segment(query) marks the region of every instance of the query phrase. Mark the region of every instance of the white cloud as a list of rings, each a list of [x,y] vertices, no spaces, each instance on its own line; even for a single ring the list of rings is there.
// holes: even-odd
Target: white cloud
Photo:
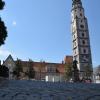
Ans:
[[[11,54],[15,59],[16,55],[15,55],[11,52],[5,49],[1,48],[0,49],[0,58],[4,58],[4,59],[10,55]]]
[[[10,54],[12,53],[6,50],[0,49],[0,56],[4,56],[4,57],[9,55]]]
[[[16,21],[13,21],[12,24],[14,26],[18,25],[17,24]]]

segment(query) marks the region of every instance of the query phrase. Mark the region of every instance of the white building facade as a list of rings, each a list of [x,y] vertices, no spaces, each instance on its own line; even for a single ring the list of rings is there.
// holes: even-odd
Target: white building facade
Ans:
[[[11,55],[9,55],[5,61],[4,60],[3,65],[7,67],[9,70],[9,74],[8,78],[10,79],[14,79],[13,74],[14,69],[16,66],[16,65]]]

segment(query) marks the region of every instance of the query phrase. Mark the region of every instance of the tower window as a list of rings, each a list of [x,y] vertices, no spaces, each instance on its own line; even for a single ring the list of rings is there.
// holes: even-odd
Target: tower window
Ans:
[[[83,38],[85,36],[83,32],[82,35]]]
[[[82,19],[81,22],[83,22]]]
[[[76,47],[76,42],[74,44]]]
[[[86,49],[84,49],[83,52],[86,53]]]
[[[74,37],[75,39],[75,34]]]
[[[85,44],[85,41],[83,39],[82,44]]]
[[[82,17],[82,13],[80,13],[81,18]]]
[[[84,25],[80,25],[81,28],[84,28]]]
[[[76,48],[74,51],[74,54],[76,54]]]

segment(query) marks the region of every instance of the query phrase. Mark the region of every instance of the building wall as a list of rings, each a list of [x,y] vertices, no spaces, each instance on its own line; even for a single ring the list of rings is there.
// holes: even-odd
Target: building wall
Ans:
[[[48,78],[49,80],[51,76],[53,81],[53,77],[56,82],[59,78],[59,81],[61,81],[65,78],[63,78],[64,76],[65,70],[64,66],[65,68],[65,63],[72,63],[72,56],[66,56],[63,62],[61,63],[56,63],[42,62],[36,62],[32,61],[32,66],[35,72],[35,76],[34,79],[39,80],[46,80],[46,77],[50,77]],[[11,55],[10,56],[9,55],[5,61],[4,61],[3,65],[7,66],[9,69],[9,79],[14,79],[13,75],[12,74],[14,70],[15,67],[17,67],[16,65],[17,61],[14,61]],[[29,71],[29,67],[30,63],[29,61],[25,61],[19,60],[21,61],[21,65],[23,69],[23,73],[21,73],[21,78],[24,79],[29,79],[27,78],[29,77],[24,74]]]
[[[41,62],[33,62],[33,68],[35,71],[35,79],[38,80],[45,80],[47,75],[48,76],[50,77],[51,75],[52,77],[55,76],[53,77],[58,76],[60,77],[63,73],[64,75],[64,64],[57,63],[53,63]],[[23,66],[24,64],[23,69],[25,73],[25,69],[27,72],[28,68],[28,67],[29,62],[28,61],[26,62],[27,61],[22,61],[23,65],[22,63]],[[26,64],[27,66],[25,66]]]

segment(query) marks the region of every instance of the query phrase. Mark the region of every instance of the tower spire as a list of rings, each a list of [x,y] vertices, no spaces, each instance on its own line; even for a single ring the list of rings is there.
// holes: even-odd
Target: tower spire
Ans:
[[[71,4],[73,5],[77,4],[81,4],[82,6],[82,4],[81,0],[72,0],[73,3]]]

